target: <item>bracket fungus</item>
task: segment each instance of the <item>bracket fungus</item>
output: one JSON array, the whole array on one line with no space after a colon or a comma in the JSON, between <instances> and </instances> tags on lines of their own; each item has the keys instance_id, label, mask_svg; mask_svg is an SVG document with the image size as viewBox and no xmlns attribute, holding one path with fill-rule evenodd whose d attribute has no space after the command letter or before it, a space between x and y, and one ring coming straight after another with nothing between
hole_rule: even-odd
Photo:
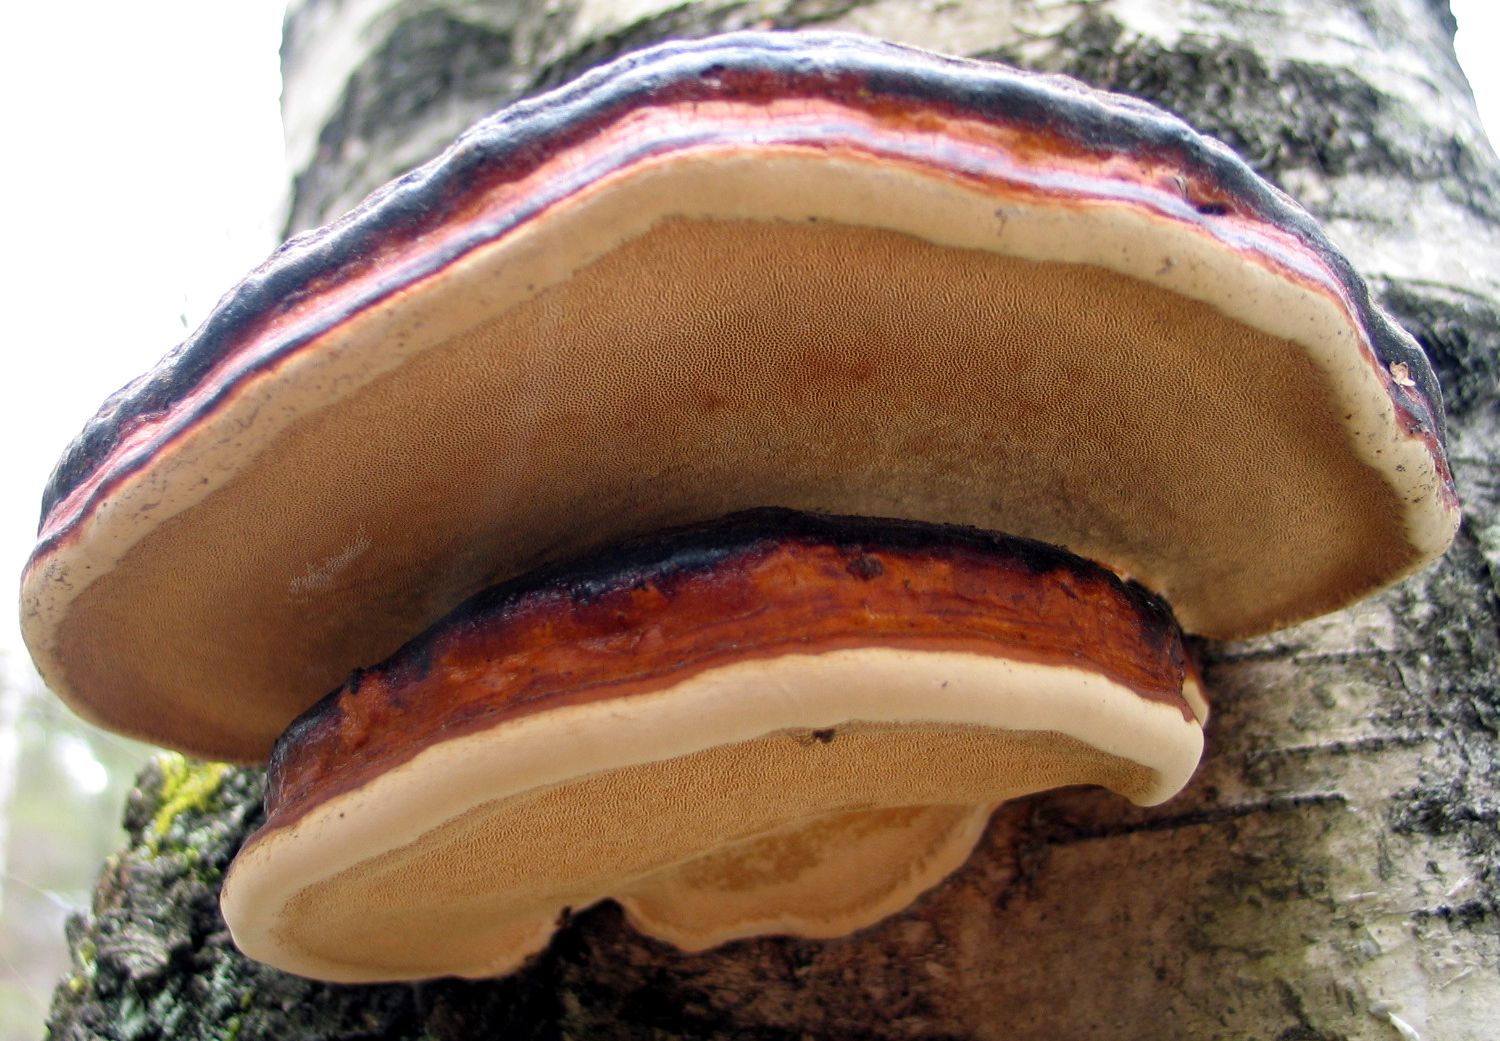
<instances>
[{"instance_id":1,"label":"bracket fungus","mask_svg":"<svg viewBox=\"0 0 1500 1041\"><path fill-rule=\"evenodd\" d=\"M964 858L994 801L1056 783L1099 783L1140 801L1161 800L1186 781L1198 753L1203 702L1166 602L1187 631L1220 638L1255 634L1339 608L1427 565L1445 550L1458 521L1433 370L1311 218L1226 150L1153 107L1069 82L833 34L742 34L645 50L479 123L439 158L377 192L347 217L281 247L162 365L112 398L64 456L45 495L39 542L22 579L23 631L43 677L78 712L111 728L208 756L253 761L276 747L267 829L249 842L225 889L229 923L249 952L310 975L357 979L503 971L546 941L560 909L614 895L644 930L690 948L767 931L830 936L897 908ZM392 949L393 939L440 932L455 953L448 961Z\"/></svg>"},{"instance_id":2,"label":"bracket fungus","mask_svg":"<svg viewBox=\"0 0 1500 1041\"><path fill-rule=\"evenodd\" d=\"M1170 608L1142 589L1055 547L939 525L760 511L611 548L598 558L539 571L480 595L378 668L360 673L293 723L271 759L267 823L237 860L223 893L224 912L245 952L312 977L352 980L505 973L548 941L562 910L616 897L640 930L692 950L767 931L839 937L901 908L965 860L996 802L1065 784L1099 784L1145 804L1164 800L1185 784L1200 759L1204 700Z\"/></svg>"}]
</instances>

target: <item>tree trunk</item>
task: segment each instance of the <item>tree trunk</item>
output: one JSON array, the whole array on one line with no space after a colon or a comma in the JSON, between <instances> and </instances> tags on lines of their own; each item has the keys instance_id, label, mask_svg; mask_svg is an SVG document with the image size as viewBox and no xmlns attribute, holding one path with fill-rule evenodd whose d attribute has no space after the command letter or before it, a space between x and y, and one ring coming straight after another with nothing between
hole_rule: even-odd
<instances>
[{"instance_id":1,"label":"tree trunk","mask_svg":"<svg viewBox=\"0 0 1500 1041\"><path fill-rule=\"evenodd\" d=\"M969 864L907 911L844 941L753 940L690 956L634 935L610 903L577 914L528 968L505 981L335 988L251 964L234 950L217 912L217 884L234 850L259 817L259 771L198 768L169 757L147 769L127 813L134 844L108 863L91 915L71 924L76 973L59 988L51 1025L56 1038L808 1038L1409 1038L1480 1041L1500 1036L1500 779L1500 483L1496 348L1500 343L1500 178L1451 48L1452 20L1444 0L736 0L413 0L306 0L289 16L283 52L294 230L327 219L400 170L430 156L474 117L656 39L751 27L846 29L1067 74L1159 103L1226 142L1315 212L1433 358L1447 393L1451 455L1466 513L1458 541L1440 566L1353 610L1260 640L1203 647L1214 705L1206 761L1186 793L1152 810L1092 791L1060 791L1003 806Z\"/></svg>"}]
</instances>

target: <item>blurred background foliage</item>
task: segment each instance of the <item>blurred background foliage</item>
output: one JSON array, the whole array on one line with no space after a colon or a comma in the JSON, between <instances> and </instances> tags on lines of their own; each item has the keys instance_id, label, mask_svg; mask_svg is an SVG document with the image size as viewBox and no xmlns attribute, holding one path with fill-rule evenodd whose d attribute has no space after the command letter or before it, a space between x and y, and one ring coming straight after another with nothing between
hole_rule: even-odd
<instances>
[{"instance_id":1,"label":"blurred background foliage","mask_svg":"<svg viewBox=\"0 0 1500 1041\"><path fill-rule=\"evenodd\" d=\"M44 688L29 666L13 661L0 662L0 724L9 724L9 734L0 734L0 935L0 1041L37 1041L55 983L67 969L62 927L68 914L86 908L103 862L124 840L121 818L126 796L135 776L152 751L151 747L106 733L78 719Z\"/></svg>"}]
</instances>

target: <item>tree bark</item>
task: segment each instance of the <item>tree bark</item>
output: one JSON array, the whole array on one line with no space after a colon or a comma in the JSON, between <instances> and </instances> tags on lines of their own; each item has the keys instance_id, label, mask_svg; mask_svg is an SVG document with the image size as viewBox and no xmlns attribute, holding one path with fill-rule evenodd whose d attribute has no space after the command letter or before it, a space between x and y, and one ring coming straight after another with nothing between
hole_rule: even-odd
<instances>
[{"instance_id":1,"label":"tree bark","mask_svg":"<svg viewBox=\"0 0 1500 1041\"><path fill-rule=\"evenodd\" d=\"M1165 806L1141 810L1099 792L1060 791L1003 806L969 864L907 911L843 941L759 939L689 956L633 934L611 903L576 914L542 956L508 980L367 987L318 985L253 964L235 952L217 912L217 885L232 854L259 817L260 771L206 769L165 758L145 771L126 815L133 843L106 866L92 913L70 925L76 972L59 988L50 1025L55 1038L759 1038L1432 1039L1479 1041L1500 1036L1500 484L1496 346L1500 344L1500 165L1483 135L1451 46L1453 20L1441 0L1262 0L413 0L306 0L289 16L283 52L287 133L294 170L290 230L324 221L391 176L433 154L471 119L657 39L749 27L849 29L1074 76L1159 103L1231 145L1316 214L1433 358L1447 393L1451 457L1466 510L1458 541L1441 565L1352 610L1259 640L1203 646L1214 709L1206 761L1188 790Z\"/></svg>"}]
</instances>

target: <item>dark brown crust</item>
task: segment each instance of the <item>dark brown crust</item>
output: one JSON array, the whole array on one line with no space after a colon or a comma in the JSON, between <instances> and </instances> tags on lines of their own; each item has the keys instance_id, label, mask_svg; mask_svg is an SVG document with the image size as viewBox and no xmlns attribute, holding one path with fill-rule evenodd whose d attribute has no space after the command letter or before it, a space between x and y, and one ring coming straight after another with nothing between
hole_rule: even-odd
<instances>
[{"instance_id":1,"label":"dark brown crust","mask_svg":"<svg viewBox=\"0 0 1500 1041\"><path fill-rule=\"evenodd\" d=\"M323 800L356 788L433 744L547 709L657 690L701 671L749 659L877 646L990 654L1014 660L1095 670L1150 700L1170 704L1192 719L1180 690L1194 669L1171 611L1158 597L1054 546L951 526L759 510L630 543L596 557L536 572L476 596L380 666L360 672L297 719L274 746L266 800L268 829L287 826Z\"/></svg>"},{"instance_id":2,"label":"dark brown crust","mask_svg":"<svg viewBox=\"0 0 1500 1041\"><path fill-rule=\"evenodd\" d=\"M157 453L215 412L248 381L274 368L325 332L539 215L556 202L614 168L709 142L756 141L768 128L757 107L794 99L877 117L882 131L860 145L888 160L942 165L941 157L907 155L906 134L951 122L955 132L1001 134L1018 164L1054 172L1046 192L1066 198L1106 184L1177 221L1197 224L1237 244L1244 229L1284 239L1275 258L1291 276L1339 294L1362 327L1404 430L1425 440L1452 500L1443 447L1441 398L1430 364L1414 341L1371 302L1367 287L1313 220L1226 150L1160 110L1127 98L1087 90L1074 83L837 34L745 34L673 43L628 56L546 96L515 106L470 129L444 156L380 190L335 224L288 243L230 293L199 330L149 373L112 397L64 454L44 494L40 538L29 571L74 534L116 485L150 464ZM744 110L720 121L673 117L680 131L643 135L637 148L598 167L582 160L567 165L572 177L530 184L526 180L562 154L589 155L588 143L633 117L678 111L685 117L710 102ZM1389 379L1386 369L1404 364L1412 387ZM821 127L813 120L802 143L818 146ZM953 167L953 177L991 176Z\"/></svg>"}]
</instances>

